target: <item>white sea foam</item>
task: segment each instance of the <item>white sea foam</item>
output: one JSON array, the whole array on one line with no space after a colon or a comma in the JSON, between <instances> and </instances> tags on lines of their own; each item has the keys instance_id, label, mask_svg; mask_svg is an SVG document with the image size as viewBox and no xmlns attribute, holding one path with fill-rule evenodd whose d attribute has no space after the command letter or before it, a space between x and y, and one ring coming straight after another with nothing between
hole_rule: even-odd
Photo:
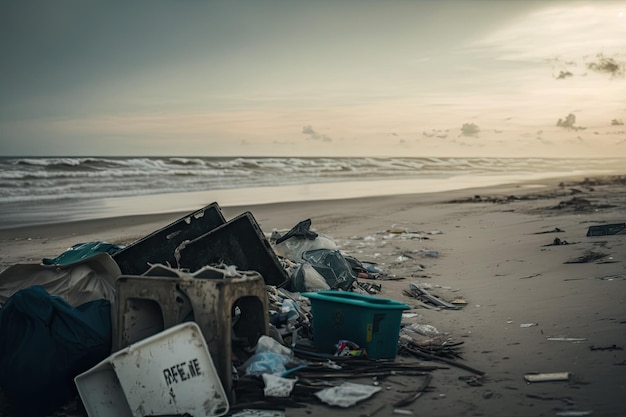
<instances>
[{"instance_id":1,"label":"white sea foam","mask_svg":"<svg viewBox=\"0 0 626 417\"><path fill-rule=\"evenodd\" d=\"M576 168L582 173L623 173L624 159L598 159L594 160L568 159L444 158L327 158L282 157L264 158L241 157L227 158L192 157L60 158L30 158L0 158L0 214L2 225L11 224L28 203L33 213L39 210L39 216L46 217L47 205L64 206L71 217L74 208L101 199L126 199L134 196L169 195L184 193L204 193L246 203L333 198L369 195L384 195L388 193L413 192L439 191L465 184L468 180L491 183L501 181L511 176L518 178L545 178L549 176L570 175ZM97 207L89 210L90 216L99 211ZM149 207L156 212L164 207ZM412 181L420 186L408 186Z\"/></svg>"}]
</instances>

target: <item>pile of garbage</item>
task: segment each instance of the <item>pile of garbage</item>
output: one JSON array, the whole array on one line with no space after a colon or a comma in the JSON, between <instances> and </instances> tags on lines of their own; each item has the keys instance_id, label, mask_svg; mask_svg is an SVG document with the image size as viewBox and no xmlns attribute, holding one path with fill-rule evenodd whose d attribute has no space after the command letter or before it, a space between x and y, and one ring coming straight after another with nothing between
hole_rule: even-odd
<instances>
[{"instance_id":1,"label":"pile of garbage","mask_svg":"<svg viewBox=\"0 0 626 417\"><path fill-rule=\"evenodd\" d=\"M251 409L283 409L321 402L344 408L373 396L381 387L329 380L368 376L409 375L423 377L423 385L396 406L405 406L427 390L435 366L394 362L398 353L429 360L435 359L457 366L459 344L439 335L425 339L401 326L402 312L410 307L397 301L372 296L382 288L366 280L378 280L383 273L376 265L342 253L331 238L311 230L311 219L303 220L285 233L264 234L249 211L227 222L216 202L124 247L96 241L78 244L54 258L43 258L40 264L15 264L0 273L0 405L11 416L47 416L75 401L81 415L98 416L204 415L208 416L235 415ZM442 308L459 309L459 304L449 304L412 283L408 295ZM464 367L478 376L482 372Z\"/></svg>"}]
</instances>

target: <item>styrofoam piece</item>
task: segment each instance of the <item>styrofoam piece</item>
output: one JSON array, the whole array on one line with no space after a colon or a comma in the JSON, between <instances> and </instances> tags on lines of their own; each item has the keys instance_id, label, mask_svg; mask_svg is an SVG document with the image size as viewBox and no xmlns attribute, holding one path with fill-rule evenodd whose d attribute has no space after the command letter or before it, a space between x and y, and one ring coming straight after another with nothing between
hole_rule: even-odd
<instances>
[{"instance_id":1,"label":"styrofoam piece","mask_svg":"<svg viewBox=\"0 0 626 417\"><path fill-rule=\"evenodd\" d=\"M177 415L187 413L195 417L204 416L221 416L227 413L229 409L228 399L215 368L199 326L194 322L187 322L172 327L116 352L94 367L76 377L75 382L79 393L89 417L139 417L157 415Z\"/></svg>"}]
</instances>

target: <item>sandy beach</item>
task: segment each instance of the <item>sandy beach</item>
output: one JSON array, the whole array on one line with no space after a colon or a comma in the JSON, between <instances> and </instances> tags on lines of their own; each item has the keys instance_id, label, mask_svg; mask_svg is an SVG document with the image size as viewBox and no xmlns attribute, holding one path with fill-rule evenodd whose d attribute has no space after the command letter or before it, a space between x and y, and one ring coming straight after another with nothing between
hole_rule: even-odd
<instances>
[{"instance_id":1,"label":"sandy beach","mask_svg":"<svg viewBox=\"0 0 626 417\"><path fill-rule=\"evenodd\" d=\"M289 229L301 220L311 218L313 230L332 238L344 252L362 261L374 262L397 279L370 281L383 286L378 296L408 303L414 316L403 319L403 324L429 324L461 344L462 363L486 373L475 385L465 381L472 373L453 366L432 371L431 388L415 401L401 408L392 405L423 383L420 377L390 376L379 382L382 390L369 399L345 410L318 403L286 409L286 416L334 414L350 416L391 416L397 407L414 416L552 416L567 412L592 412L572 415L618 416L626 411L623 401L626 390L626 254L626 234L586 237L589 226L626 222L626 178L613 176L589 178L574 177L426 194L377 197L330 201L283 203L252 206L222 207L226 219L250 210L264 232ZM76 243L98 241L126 245L180 218L185 212L153 215L124 217L0 230L0 270L16 263L38 263L43 258L56 256ZM416 300L403 294L411 282L426 286L443 299L463 298L468 304L460 310L435 310L423 308ZM572 373L567 381L527 383L524 378L527 373ZM397 361L417 362L417 358L398 356ZM350 381L372 385L370 377ZM437 251L438 257L424 256L429 251ZM554 245L555 238L566 244ZM427 363L447 366L434 361Z\"/></svg>"}]
</instances>

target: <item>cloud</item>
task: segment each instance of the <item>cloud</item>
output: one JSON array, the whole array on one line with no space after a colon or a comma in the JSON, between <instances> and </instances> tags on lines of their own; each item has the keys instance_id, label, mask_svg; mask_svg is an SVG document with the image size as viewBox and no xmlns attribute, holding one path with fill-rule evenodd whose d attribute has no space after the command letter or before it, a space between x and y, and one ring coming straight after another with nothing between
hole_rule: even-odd
<instances>
[{"instance_id":1,"label":"cloud","mask_svg":"<svg viewBox=\"0 0 626 417\"><path fill-rule=\"evenodd\" d=\"M308 136L306 140L320 140L324 142L332 142L332 138L326 135L321 134L317 132L313 129L311 125L307 125L302 127L302 133Z\"/></svg>"},{"instance_id":2,"label":"cloud","mask_svg":"<svg viewBox=\"0 0 626 417\"><path fill-rule=\"evenodd\" d=\"M428 137L434 137L442 139L446 139L448 136L448 129L444 130L438 129L433 129L429 132L425 131L422 132L423 136Z\"/></svg>"},{"instance_id":3,"label":"cloud","mask_svg":"<svg viewBox=\"0 0 626 417\"><path fill-rule=\"evenodd\" d=\"M573 76L573 73L569 71L565 71L561 70L557 76L554 78L559 79L565 79Z\"/></svg>"},{"instance_id":4,"label":"cloud","mask_svg":"<svg viewBox=\"0 0 626 417\"><path fill-rule=\"evenodd\" d=\"M556 126L575 130L583 130L587 128L585 127L581 127L575 126L576 120L576 116L570 112L565 119L558 119Z\"/></svg>"},{"instance_id":5,"label":"cloud","mask_svg":"<svg viewBox=\"0 0 626 417\"><path fill-rule=\"evenodd\" d=\"M480 131L480 129L476 124L472 123L464 123L462 126L461 130L461 134L465 136L476 136Z\"/></svg>"},{"instance_id":6,"label":"cloud","mask_svg":"<svg viewBox=\"0 0 626 417\"><path fill-rule=\"evenodd\" d=\"M597 61L587 63L586 65L588 69L601 73L609 74L614 77L617 76L623 76L625 72L626 68L626 63L618 61L612 57L607 57L602 54L596 54Z\"/></svg>"}]
</instances>

